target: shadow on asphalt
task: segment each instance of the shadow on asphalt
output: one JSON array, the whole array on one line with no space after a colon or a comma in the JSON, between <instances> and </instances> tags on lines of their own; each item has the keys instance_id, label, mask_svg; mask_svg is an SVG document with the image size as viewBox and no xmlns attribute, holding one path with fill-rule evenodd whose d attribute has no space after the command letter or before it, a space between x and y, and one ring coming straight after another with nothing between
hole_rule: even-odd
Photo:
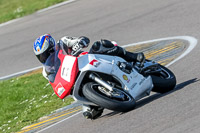
<instances>
[{"instance_id":1,"label":"shadow on asphalt","mask_svg":"<svg viewBox=\"0 0 200 133\"><path fill-rule=\"evenodd\" d=\"M168 92L163 94L157 93L146 98L141 100L136 103L136 109L141 107L144 106L144 105L149 103L155 100L170 94L180 90L184 88L184 87L194 83L200 81L199 79L195 78L190 80L189 80L182 83L176 85L175 89L172 90Z\"/></svg>"},{"instance_id":2,"label":"shadow on asphalt","mask_svg":"<svg viewBox=\"0 0 200 133\"><path fill-rule=\"evenodd\" d=\"M157 93L152 95L137 102L136 103L136 107L135 109L139 108L155 100L170 94L180 90L187 86L196 82L200 81L200 79L195 78L184 82L177 85L176 86L174 90L173 88L173 90L163 94ZM99 118L107 117L111 117L118 114L124 114L124 112L122 113L123 112L118 112L115 111L111 112L100 117ZM127 113L126 111L125 113Z\"/></svg>"},{"instance_id":3,"label":"shadow on asphalt","mask_svg":"<svg viewBox=\"0 0 200 133\"><path fill-rule=\"evenodd\" d=\"M113 111L100 117L100 118L103 117L101 118L116 116L114 115L120 114L124 114L121 112Z\"/></svg>"}]
</instances>

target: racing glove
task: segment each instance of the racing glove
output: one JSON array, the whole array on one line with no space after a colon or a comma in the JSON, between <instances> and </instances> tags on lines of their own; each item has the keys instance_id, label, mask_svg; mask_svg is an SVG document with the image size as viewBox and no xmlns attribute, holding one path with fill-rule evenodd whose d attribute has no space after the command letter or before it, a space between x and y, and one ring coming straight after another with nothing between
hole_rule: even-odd
<instances>
[{"instance_id":1,"label":"racing glove","mask_svg":"<svg viewBox=\"0 0 200 133\"><path fill-rule=\"evenodd\" d=\"M88 46L90 42L89 38L83 36L79 37L68 37L66 36L61 38L62 41L67 47L72 49L72 53L70 54L75 55L80 52L82 48L88 47Z\"/></svg>"},{"instance_id":2,"label":"racing glove","mask_svg":"<svg viewBox=\"0 0 200 133\"><path fill-rule=\"evenodd\" d=\"M72 50L76 51L76 49L78 49L80 47L84 48L88 46L90 42L89 38L83 36L79 37L68 37L66 36L61 38L62 42L68 47L73 49Z\"/></svg>"}]
</instances>

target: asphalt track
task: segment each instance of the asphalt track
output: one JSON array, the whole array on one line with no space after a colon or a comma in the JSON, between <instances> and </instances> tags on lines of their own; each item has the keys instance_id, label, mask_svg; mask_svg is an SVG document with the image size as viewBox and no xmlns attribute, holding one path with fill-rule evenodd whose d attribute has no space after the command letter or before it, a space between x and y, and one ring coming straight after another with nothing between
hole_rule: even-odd
<instances>
[{"instance_id":1,"label":"asphalt track","mask_svg":"<svg viewBox=\"0 0 200 133\"><path fill-rule=\"evenodd\" d=\"M60 7L43 12L34 14L7 25L0 27L0 40L1 40L0 55L1 67L0 76L8 75L17 72L36 67L40 65L34 56L32 50L32 45L35 39L40 35L46 33L51 33L57 40L64 35L75 36L79 36L84 35L90 37L91 42L103 38L114 40L122 45L160 38L175 36L183 36L187 35L192 36L199 40L200 19L199 15L200 1L196 0L169 0L165 1L157 0L142 0L138 1L134 0L108 0L104 1L96 0L77 0L77 1ZM177 78L177 84L176 91L163 95L155 95L141 102L138 108L125 114L109 112L99 119L92 121L84 119L81 114L77 115L58 124L51 128L51 132L65 132L69 133L74 132L78 133L95 132L117 132L141 133L145 132L154 133L174 133L185 132L200 133L200 110L199 67L199 51L200 47L198 43L194 50L189 54L169 67L175 74ZM49 132L44 130L42 132Z\"/></svg>"},{"instance_id":2,"label":"asphalt track","mask_svg":"<svg viewBox=\"0 0 200 133\"><path fill-rule=\"evenodd\" d=\"M140 52L144 52L146 58L153 60L161 64L166 66L170 66L171 65L185 56L192 51L195 47L197 43L197 41L195 38L186 36L183 36L179 37L174 37L161 39L157 40L153 40L142 42L125 45L122 46L129 51ZM37 131L41 132L45 131L46 132L50 132L55 131L51 129L53 128L60 123L67 120L69 121L70 118L81 113L82 108L80 103L76 103L69 106L65 107L61 109L55 113L48 116L43 117L40 121L31 125L27 126L20 131L19 133L30 132L37 132ZM103 110L106 112L101 116L104 117L108 114L108 110ZM155 93L151 93L150 97L154 97L152 96L156 94ZM140 105L141 101L138 102L138 107L140 107ZM171 93L174 91L170 92Z\"/></svg>"}]
</instances>

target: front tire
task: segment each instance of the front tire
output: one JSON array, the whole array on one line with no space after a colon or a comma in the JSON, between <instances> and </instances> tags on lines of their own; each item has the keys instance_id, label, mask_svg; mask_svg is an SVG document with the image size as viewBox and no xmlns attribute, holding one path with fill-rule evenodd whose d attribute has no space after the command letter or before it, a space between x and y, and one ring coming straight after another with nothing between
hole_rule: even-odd
<instances>
[{"instance_id":1,"label":"front tire","mask_svg":"<svg viewBox=\"0 0 200 133\"><path fill-rule=\"evenodd\" d=\"M160 93L165 93L174 89L176 85L176 78L174 74L167 68L161 65L159 65L159 66L161 70L162 71L158 74L151 75L153 82L154 86L152 90L152 91Z\"/></svg>"},{"instance_id":2,"label":"front tire","mask_svg":"<svg viewBox=\"0 0 200 133\"><path fill-rule=\"evenodd\" d=\"M102 87L102 86L94 82L88 82L90 83L86 83L83 88L83 95L89 100L102 107L112 110L122 112L126 112L131 110L134 109L136 103L134 98L132 98L129 94L122 90L118 89L114 90L117 91L114 93L118 94L117 93L121 96L124 96L124 98L119 98L106 95L106 93L104 93L101 91L100 91L98 87Z\"/></svg>"}]
</instances>

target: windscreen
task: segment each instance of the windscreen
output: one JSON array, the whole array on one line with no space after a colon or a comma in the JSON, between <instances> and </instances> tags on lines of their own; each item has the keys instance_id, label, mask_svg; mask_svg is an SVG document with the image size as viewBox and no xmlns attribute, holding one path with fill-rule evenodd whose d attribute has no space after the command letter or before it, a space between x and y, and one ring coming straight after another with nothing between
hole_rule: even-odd
<instances>
[{"instance_id":1,"label":"windscreen","mask_svg":"<svg viewBox=\"0 0 200 133\"><path fill-rule=\"evenodd\" d=\"M44 65L45 66L45 70L48 76L49 81L53 83L55 79L57 73L61 63L60 58L59 60L58 55L59 51L56 51L50 55L47 59Z\"/></svg>"}]
</instances>

